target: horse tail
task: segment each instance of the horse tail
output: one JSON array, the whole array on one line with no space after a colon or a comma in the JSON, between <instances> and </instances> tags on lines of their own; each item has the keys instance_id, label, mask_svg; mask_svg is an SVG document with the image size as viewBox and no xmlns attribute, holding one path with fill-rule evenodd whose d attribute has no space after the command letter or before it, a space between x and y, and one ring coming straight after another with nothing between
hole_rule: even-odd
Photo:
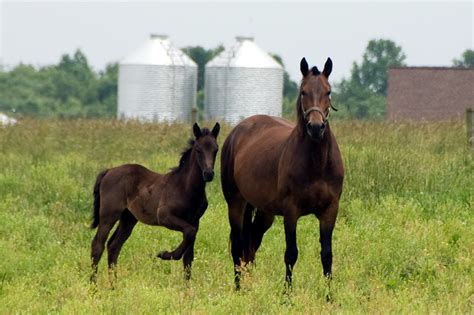
<instances>
[{"instance_id":1,"label":"horse tail","mask_svg":"<svg viewBox=\"0 0 474 315\"><path fill-rule=\"evenodd\" d=\"M93 204L93 217L92 222L90 226L91 229L95 229L99 225L100 211L100 187L103 177L107 174L108 170L109 169L107 169L100 172L97 177L96 180L93 190L94 201Z\"/></svg>"},{"instance_id":2,"label":"horse tail","mask_svg":"<svg viewBox=\"0 0 474 315\"><path fill-rule=\"evenodd\" d=\"M244 257L243 257L245 262L249 262L254 255L254 250L252 242L252 222L254 215L255 210L254 206L249 203L247 203L244 214L242 231L243 245L243 253Z\"/></svg>"},{"instance_id":3,"label":"horse tail","mask_svg":"<svg viewBox=\"0 0 474 315\"><path fill-rule=\"evenodd\" d=\"M241 257L244 262L249 262L249 257L254 256L255 252L252 243L252 220L254 216L254 206L249 203L247 203L244 213L242 229L242 251L243 257ZM233 239L233 235L231 231L228 242L228 249L230 255L231 253L231 246Z\"/></svg>"}]
</instances>

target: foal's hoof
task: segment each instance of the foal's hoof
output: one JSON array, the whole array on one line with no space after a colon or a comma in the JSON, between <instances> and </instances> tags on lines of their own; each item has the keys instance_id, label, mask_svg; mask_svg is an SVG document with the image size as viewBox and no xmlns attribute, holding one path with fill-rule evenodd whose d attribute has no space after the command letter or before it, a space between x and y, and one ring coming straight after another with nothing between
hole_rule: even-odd
<instances>
[{"instance_id":1,"label":"foal's hoof","mask_svg":"<svg viewBox=\"0 0 474 315\"><path fill-rule=\"evenodd\" d=\"M157 257L158 257L164 260L169 260L173 259L172 255L173 254L167 251L162 251L158 253Z\"/></svg>"}]
</instances>

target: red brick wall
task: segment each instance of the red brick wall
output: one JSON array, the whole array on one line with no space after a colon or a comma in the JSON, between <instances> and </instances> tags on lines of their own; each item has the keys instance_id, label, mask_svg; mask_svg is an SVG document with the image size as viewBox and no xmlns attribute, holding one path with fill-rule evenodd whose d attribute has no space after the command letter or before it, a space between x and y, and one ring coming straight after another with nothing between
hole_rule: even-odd
<instances>
[{"instance_id":1,"label":"red brick wall","mask_svg":"<svg viewBox=\"0 0 474 315\"><path fill-rule=\"evenodd\" d=\"M445 68L425 67L407 67L405 68L393 68L389 69L388 82L387 113L389 120L447 120L462 117L466 108L474 108L474 69Z\"/></svg>"}]
</instances>

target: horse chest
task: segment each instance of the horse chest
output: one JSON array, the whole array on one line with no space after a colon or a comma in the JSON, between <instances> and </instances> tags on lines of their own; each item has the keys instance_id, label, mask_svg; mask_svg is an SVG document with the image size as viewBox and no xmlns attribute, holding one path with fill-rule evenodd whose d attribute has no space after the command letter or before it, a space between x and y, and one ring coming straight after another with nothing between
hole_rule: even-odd
<instances>
[{"instance_id":1,"label":"horse chest","mask_svg":"<svg viewBox=\"0 0 474 315\"><path fill-rule=\"evenodd\" d=\"M330 186L327 182L320 180L312 182L295 182L287 188L287 200L291 201L291 206L301 210L301 215L305 215L322 211L328 207L331 202L334 195Z\"/></svg>"}]
</instances>

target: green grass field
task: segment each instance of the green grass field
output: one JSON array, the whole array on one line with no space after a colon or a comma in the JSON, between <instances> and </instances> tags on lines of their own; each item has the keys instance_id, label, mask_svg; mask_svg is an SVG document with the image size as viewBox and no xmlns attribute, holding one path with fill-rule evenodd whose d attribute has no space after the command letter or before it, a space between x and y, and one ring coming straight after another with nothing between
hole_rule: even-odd
<instances>
[{"instance_id":1,"label":"green grass field","mask_svg":"<svg viewBox=\"0 0 474 315\"><path fill-rule=\"evenodd\" d=\"M299 258L294 273L294 289L290 297L284 296L284 234L280 217L265 236L254 268L244 275L242 292L233 292L233 269L228 247L229 230L226 205L220 189L218 162L216 179L207 188L209 206L202 220L197 239L192 281L188 285L184 282L181 262L167 262L154 258L157 252L174 248L181 239L181 234L161 228L138 224L122 251L119 261L117 286L111 290L104 256L100 264L97 291L90 283L90 243L95 232L89 228L92 204L92 187L96 175L101 169L129 162L139 163L161 173L176 165L192 128L186 125L125 124L113 121L45 121L23 120L15 127L0 128L0 313L284 313L474 313L474 218L473 214L474 166L472 154L467 147L464 127L461 122L413 124L333 121L332 125L345 160L346 180L333 242L334 258L334 278L329 289L323 277L319 258L318 223L315 217L304 217L298 223ZM224 126L219 139L221 144L231 128ZM325 302L328 289L333 302Z\"/></svg>"}]
</instances>

